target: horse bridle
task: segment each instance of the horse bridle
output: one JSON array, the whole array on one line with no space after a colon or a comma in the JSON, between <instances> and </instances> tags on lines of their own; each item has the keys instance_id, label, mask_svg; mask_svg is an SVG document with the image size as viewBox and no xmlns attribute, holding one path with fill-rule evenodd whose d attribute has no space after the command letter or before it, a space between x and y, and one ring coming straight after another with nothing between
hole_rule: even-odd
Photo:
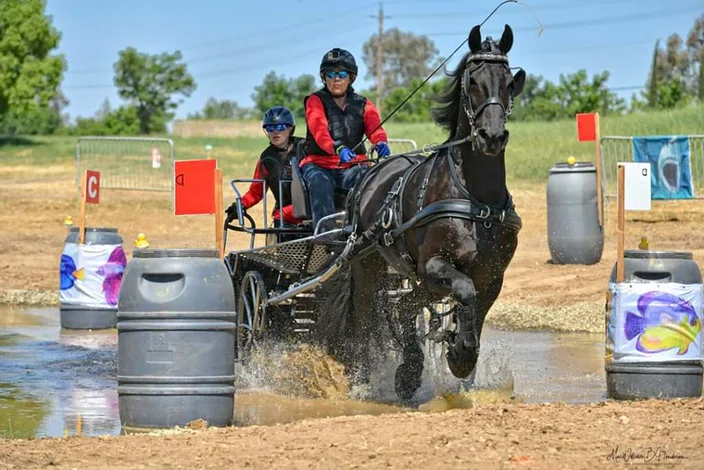
<instances>
[{"instance_id":1,"label":"horse bridle","mask_svg":"<svg viewBox=\"0 0 704 470\"><path fill-rule=\"evenodd\" d=\"M498 97L494 96L487 99L475 110L472 105L469 90L469 82L471 70L470 64L478 62L480 63L472 69L476 72L485 62L500 63L504 63L508 66L508 57L503 54L484 52L469 55L466 60L467 66L462 77L461 94L461 99L464 110L468 118L470 129L470 133L461 139L453 140L437 145L426 145L417 150L402 153L406 156L425 154L429 154L446 148L450 150L448 154L453 155L454 147L464 143L471 142L473 146L477 146L478 129L476 125L476 120L481 112L489 106L494 105L500 106L503 112L503 120L505 124L512 113L514 102L513 92L510 95L508 108L506 108Z\"/></svg>"},{"instance_id":2,"label":"horse bridle","mask_svg":"<svg viewBox=\"0 0 704 470\"><path fill-rule=\"evenodd\" d=\"M513 94L510 93L508 109L504 106L499 97L495 96L489 97L475 110L473 107L469 90L470 75L472 71L476 72L485 62L496 63L504 63L508 66L508 58L505 54L490 53L484 52L469 55L466 60L467 65L462 80L462 101L464 110L468 118L471 131L471 142L476 145L476 139L478 135L478 128L476 125L476 120L482 111L491 105L497 105L501 107L503 114L503 122L507 122L512 112L514 103ZM478 62L479 64L473 67L471 65Z\"/></svg>"}]
</instances>

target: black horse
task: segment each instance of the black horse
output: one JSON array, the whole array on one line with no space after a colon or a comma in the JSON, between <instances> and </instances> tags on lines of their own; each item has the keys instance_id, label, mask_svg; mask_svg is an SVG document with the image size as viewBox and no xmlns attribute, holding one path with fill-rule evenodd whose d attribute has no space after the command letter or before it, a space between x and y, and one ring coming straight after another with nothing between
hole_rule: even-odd
<instances>
[{"instance_id":1,"label":"black horse","mask_svg":"<svg viewBox=\"0 0 704 470\"><path fill-rule=\"evenodd\" d=\"M328 303L321 313L321 325L334 352L347 364L368 372L372 342L384 328L386 319L393 318L392 329L403 350L403 362L396 372L396 392L403 398L410 399L420 385L423 368L423 354L415 320L422 307L452 294L456 303L452 313L454 329L435 333L435 337L448 343L447 363L454 376L464 378L470 375L477 363L480 337L485 316L501 291L504 275L517 247L517 235L522 225L506 186L505 148L509 137L505 124L511 113L514 98L523 90L526 74L522 69L512 76L507 56L513 42L513 32L507 24L498 44L489 36L482 42L479 25L472 28L468 38L469 50L452 73L450 88L440 98L441 107L434 109L435 121L449 131L449 138L430 157L395 156L374 166L355 189L348 200L347 215L354 239L363 241L365 256L349 255L349 262L325 289ZM387 265L412 281L413 290L403 298L395 315L385 294L392 285Z\"/></svg>"}]
</instances>

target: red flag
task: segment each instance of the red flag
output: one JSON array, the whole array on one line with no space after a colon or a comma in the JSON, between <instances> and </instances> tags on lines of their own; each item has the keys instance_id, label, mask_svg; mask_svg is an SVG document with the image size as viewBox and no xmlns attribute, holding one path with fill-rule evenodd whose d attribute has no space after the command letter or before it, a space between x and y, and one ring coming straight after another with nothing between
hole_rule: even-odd
<instances>
[{"instance_id":1,"label":"red flag","mask_svg":"<svg viewBox=\"0 0 704 470\"><path fill-rule=\"evenodd\" d=\"M577 133L578 141L582 142L585 141L596 141L596 122L595 113L581 113L576 115Z\"/></svg>"},{"instance_id":2,"label":"red flag","mask_svg":"<svg viewBox=\"0 0 704 470\"><path fill-rule=\"evenodd\" d=\"M213 159L206 159L202 160L176 161L174 165L175 184L174 207L174 215L214 214L215 210L215 202L214 198L215 184L214 178L217 161Z\"/></svg>"},{"instance_id":3,"label":"red flag","mask_svg":"<svg viewBox=\"0 0 704 470\"><path fill-rule=\"evenodd\" d=\"M98 171L86 170L86 178L85 199L86 203L99 204L100 182L100 174Z\"/></svg>"}]
</instances>

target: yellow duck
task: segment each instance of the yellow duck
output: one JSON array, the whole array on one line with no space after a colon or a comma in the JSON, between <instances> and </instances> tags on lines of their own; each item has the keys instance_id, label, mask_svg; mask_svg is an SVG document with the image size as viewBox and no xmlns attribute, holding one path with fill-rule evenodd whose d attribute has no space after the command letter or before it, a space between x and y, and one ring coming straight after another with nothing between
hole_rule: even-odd
<instances>
[{"instance_id":1,"label":"yellow duck","mask_svg":"<svg viewBox=\"0 0 704 470\"><path fill-rule=\"evenodd\" d=\"M74 225L74 223L71 216L66 216L64 222L64 224L68 227L70 227Z\"/></svg>"},{"instance_id":2,"label":"yellow duck","mask_svg":"<svg viewBox=\"0 0 704 470\"><path fill-rule=\"evenodd\" d=\"M638 248L641 250L649 250L649 244L648 240L646 236L642 236L638 245Z\"/></svg>"},{"instance_id":3,"label":"yellow duck","mask_svg":"<svg viewBox=\"0 0 704 470\"><path fill-rule=\"evenodd\" d=\"M134 241L134 244L136 248L147 248L150 246L145 234L143 233L139 233L137 237Z\"/></svg>"}]
</instances>

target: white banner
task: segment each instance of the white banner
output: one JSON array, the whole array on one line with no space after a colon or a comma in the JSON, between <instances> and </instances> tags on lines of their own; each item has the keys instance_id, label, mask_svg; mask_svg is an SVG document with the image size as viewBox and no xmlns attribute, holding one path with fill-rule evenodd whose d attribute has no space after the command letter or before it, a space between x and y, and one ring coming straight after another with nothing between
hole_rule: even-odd
<instances>
[{"instance_id":1,"label":"white banner","mask_svg":"<svg viewBox=\"0 0 704 470\"><path fill-rule=\"evenodd\" d=\"M59 299L61 304L93 308L102 308L109 309L117 307L122 278L127 262L125 254L121 245L81 245L73 243L66 243L61 257L60 268L60 295Z\"/></svg>"},{"instance_id":2,"label":"white banner","mask_svg":"<svg viewBox=\"0 0 704 470\"><path fill-rule=\"evenodd\" d=\"M704 291L701 284L655 283L609 283L609 291L611 300L606 333L606 362L661 362L701 360L702 318L702 307L704 303Z\"/></svg>"}]
</instances>

